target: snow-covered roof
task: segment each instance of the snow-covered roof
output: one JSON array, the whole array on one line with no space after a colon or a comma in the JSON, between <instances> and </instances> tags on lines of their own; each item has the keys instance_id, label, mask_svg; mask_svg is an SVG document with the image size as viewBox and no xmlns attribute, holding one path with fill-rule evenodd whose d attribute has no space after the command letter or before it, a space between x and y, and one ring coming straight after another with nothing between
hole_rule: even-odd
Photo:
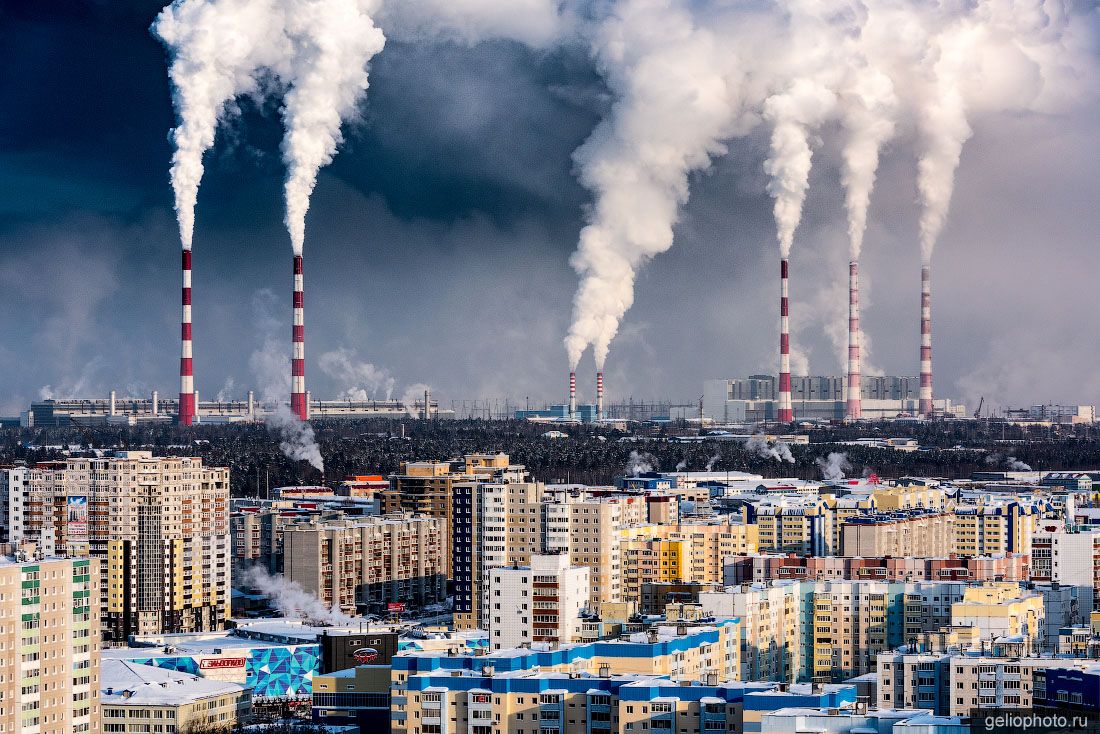
<instances>
[{"instance_id":1,"label":"snow-covered roof","mask_svg":"<svg viewBox=\"0 0 1100 734\"><path fill-rule=\"evenodd\" d=\"M207 698L241 693L245 689L236 683L199 677L179 672L122 660L104 659L100 669L100 701L101 705L148 706L176 706L189 704Z\"/></svg>"}]
</instances>

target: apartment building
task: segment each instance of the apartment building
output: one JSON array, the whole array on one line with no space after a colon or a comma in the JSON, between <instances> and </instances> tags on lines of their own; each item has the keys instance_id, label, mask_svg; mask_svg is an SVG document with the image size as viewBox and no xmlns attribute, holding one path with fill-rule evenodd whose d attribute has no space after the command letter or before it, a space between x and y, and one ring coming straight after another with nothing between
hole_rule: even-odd
<instances>
[{"instance_id":1,"label":"apartment building","mask_svg":"<svg viewBox=\"0 0 1100 734\"><path fill-rule=\"evenodd\" d=\"M489 569L488 600L484 616L488 623L490 649L495 650L516 648L534 643L547 643L555 646L576 641L580 636L581 623L580 614L587 607L590 570L586 567L572 567L566 555L532 555L528 566Z\"/></svg>"},{"instance_id":2,"label":"apartment building","mask_svg":"<svg viewBox=\"0 0 1100 734\"><path fill-rule=\"evenodd\" d=\"M837 552L833 513L827 500L821 497L787 497L770 498L746 509L746 520L758 525L758 547L761 552L804 555L833 555Z\"/></svg>"},{"instance_id":3,"label":"apartment building","mask_svg":"<svg viewBox=\"0 0 1100 734\"><path fill-rule=\"evenodd\" d=\"M30 470L25 467L12 467L0 469L0 543L17 543L21 541L25 510L24 503L28 493L27 488Z\"/></svg>"},{"instance_id":4,"label":"apartment building","mask_svg":"<svg viewBox=\"0 0 1100 734\"><path fill-rule=\"evenodd\" d=\"M251 694L248 688L233 682L189 674L123 660L103 660L101 680L99 684L104 734L147 734L151 732L214 732L229 731L239 722L247 722L252 714Z\"/></svg>"},{"instance_id":5,"label":"apartment building","mask_svg":"<svg viewBox=\"0 0 1100 734\"><path fill-rule=\"evenodd\" d=\"M99 695L96 685L99 674L101 625L98 609L100 590L99 561L94 559L62 559L18 560L13 557L0 556L0 732L35 734L75 734L100 731Z\"/></svg>"},{"instance_id":6,"label":"apartment building","mask_svg":"<svg viewBox=\"0 0 1100 734\"><path fill-rule=\"evenodd\" d=\"M615 493L604 494L584 492L579 490L550 492L550 487L545 502L545 552L567 554L572 566L587 566L590 570L590 610L598 610L601 603L621 603L624 593L622 578L623 562L619 531L629 525L645 525L647 509L644 496Z\"/></svg>"},{"instance_id":7,"label":"apartment building","mask_svg":"<svg viewBox=\"0 0 1100 734\"><path fill-rule=\"evenodd\" d=\"M878 707L883 708L924 708L944 716L967 716L973 708L1012 708L1031 709L1036 698L1044 701L1045 693L1040 682L1038 693L1035 687L1047 670L1085 670L1096 662L1056 657L1006 657L989 654L991 650L972 650L963 652L923 654L900 651L885 653L878 657Z\"/></svg>"},{"instance_id":8,"label":"apartment building","mask_svg":"<svg viewBox=\"0 0 1100 734\"><path fill-rule=\"evenodd\" d=\"M1036 532L1032 538L1031 559L1031 579L1037 582L1056 583L1077 588L1080 609L1091 611L1097 607L1096 589L1100 588L1100 530L1071 527L1067 529L1043 529Z\"/></svg>"},{"instance_id":9,"label":"apartment building","mask_svg":"<svg viewBox=\"0 0 1100 734\"><path fill-rule=\"evenodd\" d=\"M878 512L850 517L841 523L840 553L846 556L887 556L904 558L911 557L946 556L953 552L954 540L954 515L937 510L918 508L889 512Z\"/></svg>"},{"instance_id":10,"label":"apartment building","mask_svg":"<svg viewBox=\"0 0 1100 734\"><path fill-rule=\"evenodd\" d=\"M1017 553L1030 554L1032 538L1038 527L1043 511L1041 503L1012 500L996 500L973 506L959 506L955 508L955 546L953 551L961 556L995 555Z\"/></svg>"},{"instance_id":11,"label":"apartment building","mask_svg":"<svg viewBox=\"0 0 1100 734\"><path fill-rule=\"evenodd\" d=\"M697 599L704 612L718 619L739 619L741 635L739 643L741 665L740 680L794 682L805 679L804 641L802 631L809 586L791 582L777 582L772 584L755 584L732 588L719 592L700 592Z\"/></svg>"},{"instance_id":12,"label":"apartment building","mask_svg":"<svg viewBox=\"0 0 1100 734\"><path fill-rule=\"evenodd\" d=\"M439 518L394 514L380 517L326 519L318 518L285 526L283 531L284 559L283 576L319 598L327 608L337 608L348 614L385 611L389 602L417 606L444 601L446 594L446 532Z\"/></svg>"},{"instance_id":13,"label":"apartment building","mask_svg":"<svg viewBox=\"0 0 1100 734\"><path fill-rule=\"evenodd\" d=\"M980 639L989 641L1019 637L1027 652L1039 650L1043 644L1045 635L1044 622L1044 599L1041 593L1021 589L1020 584L1006 583L995 583L967 588L961 599L951 605L951 624L976 627Z\"/></svg>"},{"instance_id":14,"label":"apartment building","mask_svg":"<svg viewBox=\"0 0 1100 734\"><path fill-rule=\"evenodd\" d=\"M941 557L807 557L757 554L733 556L726 559L724 583L730 585L778 580L826 580L830 579L900 581L1026 581L1029 577L1029 556L1021 554L1002 556L960 557L952 555Z\"/></svg>"},{"instance_id":15,"label":"apartment building","mask_svg":"<svg viewBox=\"0 0 1100 734\"><path fill-rule=\"evenodd\" d=\"M30 468L23 486L21 523L7 529L12 542L36 542L45 555L91 556L100 560L100 609L105 637L113 641L125 641L130 635L219 630L228 616L230 599L230 539L228 521L229 469L203 466L201 458L176 457L159 458L146 451L121 451L104 458L84 458L42 463Z\"/></svg>"}]
</instances>

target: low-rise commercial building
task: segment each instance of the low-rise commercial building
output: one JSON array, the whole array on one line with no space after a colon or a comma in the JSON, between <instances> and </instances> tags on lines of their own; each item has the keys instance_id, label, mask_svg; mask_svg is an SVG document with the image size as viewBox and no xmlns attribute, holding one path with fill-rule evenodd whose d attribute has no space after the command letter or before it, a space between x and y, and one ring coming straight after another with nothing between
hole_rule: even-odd
<instances>
[{"instance_id":1,"label":"low-rise commercial building","mask_svg":"<svg viewBox=\"0 0 1100 734\"><path fill-rule=\"evenodd\" d=\"M228 731L238 723L250 720L252 707L250 691L236 683L197 676L116 659L103 660L101 679L99 683L104 732L114 734L145 734L151 732Z\"/></svg>"}]
</instances>

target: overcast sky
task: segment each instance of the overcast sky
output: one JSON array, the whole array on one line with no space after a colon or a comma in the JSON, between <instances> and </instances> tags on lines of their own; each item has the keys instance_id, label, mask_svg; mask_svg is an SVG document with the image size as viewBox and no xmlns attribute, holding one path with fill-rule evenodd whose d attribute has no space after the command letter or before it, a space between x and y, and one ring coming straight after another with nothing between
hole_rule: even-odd
<instances>
[{"instance_id":1,"label":"overcast sky","mask_svg":"<svg viewBox=\"0 0 1100 734\"><path fill-rule=\"evenodd\" d=\"M345 128L346 144L319 180L306 226L307 383L316 398L371 386L367 369L338 369L361 361L392 377L396 397L414 383L428 383L443 400L493 397L540 403L565 398L567 361L562 344L577 280L568 263L591 196L575 182L570 154L586 139L607 103L605 90L584 53L575 50L535 53L513 44L409 45L391 41L375 60L361 121ZM164 51L148 30L161 2L4 3L0 10L0 407L7 415L46 393L58 396L178 391L180 254L167 171L171 154L167 135L174 122ZM1043 402L1100 403L1100 326L1096 317L1100 266L1100 107L1090 98L1069 115L978 118L962 157L953 205L934 260L934 362L937 396L1015 405ZM775 230L764 178L765 132L737 140L709 171L695 176L672 250L646 265L607 366L609 398L696 400L704 379L775 371L778 323ZM259 382L266 342L289 355L291 251L283 223L280 123L274 111L245 106L209 154L197 209L194 258L195 385L204 397L238 397ZM919 258L913 140L902 136L886 150L873 200L862 265L865 372L917 374ZM841 353L829 335L846 318L846 233L835 141L827 129L818 146L805 215L794 244L791 287L793 341L814 374L842 374ZM591 399L594 379L590 354L579 368L581 399Z\"/></svg>"}]
</instances>

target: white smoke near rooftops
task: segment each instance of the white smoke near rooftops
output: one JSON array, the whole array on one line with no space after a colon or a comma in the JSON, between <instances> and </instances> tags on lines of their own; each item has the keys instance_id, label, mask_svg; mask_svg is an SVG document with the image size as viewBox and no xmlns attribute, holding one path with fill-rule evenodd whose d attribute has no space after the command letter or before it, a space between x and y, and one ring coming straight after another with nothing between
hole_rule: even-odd
<instances>
[{"instance_id":1,"label":"white smoke near rooftops","mask_svg":"<svg viewBox=\"0 0 1100 734\"><path fill-rule=\"evenodd\" d=\"M402 396L401 401L405 407L407 414L411 417L418 417L416 406L418 402L423 406L425 392L429 392L429 401L431 388L430 385L423 383L414 383L406 388Z\"/></svg>"},{"instance_id":2,"label":"white smoke near rooftops","mask_svg":"<svg viewBox=\"0 0 1100 734\"><path fill-rule=\"evenodd\" d=\"M624 471L625 476L636 476L642 473L652 472L657 470L658 464L656 457L646 452L631 451L626 465Z\"/></svg>"},{"instance_id":3,"label":"white smoke near rooftops","mask_svg":"<svg viewBox=\"0 0 1100 734\"><path fill-rule=\"evenodd\" d=\"M721 458L721 453L716 453L710 457L705 467L705 471L709 472L713 470Z\"/></svg>"},{"instance_id":4,"label":"white smoke near rooftops","mask_svg":"<svg viewBox=\"0 0 1100 734\"><path fill-rule=\"evenodd\" d=\"M348 624L352 619L343 613L336 607L328 608L314 595L304 590L298 583L291 581L280 575L272 576L263 567L253 566L244 573L244 582L269 598L283 615L289 618L299 618L308 622L338 625ZM297 418L291 415L292 419L300 423Z\"/></svg>"},{"instance_id":5,"label":"white smoke near rooftops","mask_svg":"<svg viewBox=\"0 0 1100 734\"><path fill-rule=\"evenodd\" d=\"M831 481L838 481L844 479L851 466L846 453L830 452L827 457L819 457L815 460L815 464L821 472L824 480Z\"/></svg>"},{"instance_id":6,"label":"white smoke near rooftops","mask_svg":"<svg viewBox=\"0 0 1100 734\"><path fill-rule=\"evenodd\" d=\"M795 460L787 443L777 441L769 443L763 434L754 434L745 444L746 450L750 451L762 458L769 458L781 462L794 463Z\"/></svg>"}]
</instances>

